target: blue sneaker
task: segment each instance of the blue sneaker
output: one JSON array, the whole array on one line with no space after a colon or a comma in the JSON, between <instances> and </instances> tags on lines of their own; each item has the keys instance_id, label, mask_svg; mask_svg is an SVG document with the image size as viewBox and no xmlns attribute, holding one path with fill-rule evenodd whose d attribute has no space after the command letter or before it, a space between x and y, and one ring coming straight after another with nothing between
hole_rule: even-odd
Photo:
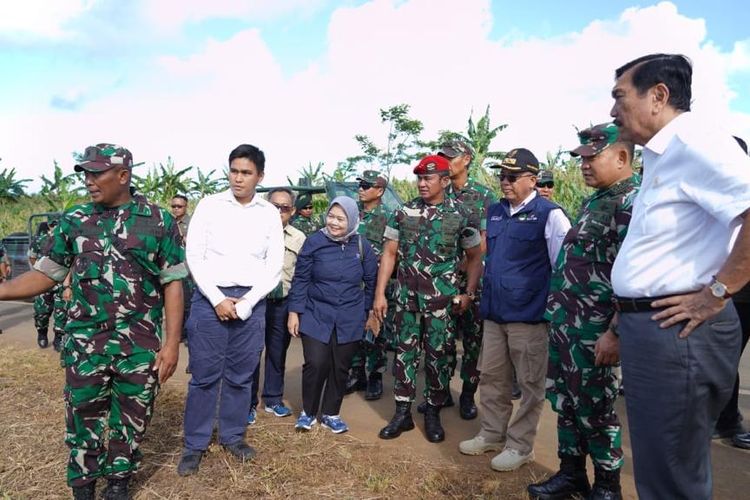
<instances>
[{"instance_id":1,"label":"blue sneaker","mask_svg":"<svg viewBox=\"0 0 750 500\"><path fill-rule=\"evenodd\" d=\"M257 415L255 407L251 407L247 419L247 425L249 426L255 424Z\"/></svg>"},{"instance_id":2,"label":"blue sneaker","mask_svg":"<svg viewBox=\"0 0 750 500\"><path fill-rule=\"evenodd\" d=\"M272 406L265 406L265 412L269 413L273 413L277 417L286 417L291 415L292 411L281 403L278 403Z\"/></svg>"},{"instance_id":3,"label":"blue sneaker","mask_svg":"<svg viewBox=\"0 0 750 500\"><path fill-rule=\"evenodd\" d=\"M321 425L331 430L335 434L343 433L348 431L348 427L346 423L337 415L335 416L323 415L321 419Z\"/></svg>"},{"instance_id":4,"label":"blue sneaker","mask_svg":"<svg viewBox=\"0 0 750 500\"><path fill-rule=\"evenodd\" d=\"M308 415L303 411L298 418L294 428L299 431L310 431L317 422L316 418Z\"/></svg>"}]
</instances>

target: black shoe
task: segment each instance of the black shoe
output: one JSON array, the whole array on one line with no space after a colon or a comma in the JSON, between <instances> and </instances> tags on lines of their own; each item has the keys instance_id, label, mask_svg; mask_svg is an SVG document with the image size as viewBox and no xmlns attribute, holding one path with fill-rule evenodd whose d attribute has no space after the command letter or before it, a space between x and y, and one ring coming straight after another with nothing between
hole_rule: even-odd
<instances>
[{"instance_id":1,"label":"black shoe","mask_svg":"<svg viewBox=\"0 0 750 500\"><path fill-rule=\"evenodd\" d=\"M248 461L253 459L256 454L256 450L243 441L242 440L228 445L223 445L223 448L235 457L242 461Z\"/></svg>"},{"instance_id":2,"label":"black shoe","mask_svg":"<svg viewBox=\"0 0 750 500\"><path fill-rule=\"evenodd\" d=\"M425 434L428 441L435 443L444 441L445 437L445 433L440 420L440 408L428 403L425 410L424 416Z\"/></svg>"},{"instance_id":3,"label":"black shoe","mask_svg":"<svg viewBox=\"0 0 750 500\"><path fill-rule=\"evenodd\" d=\"M477 388L475 385L464 383L462 391L459 398L459 409L460 417L465 420L471 420L477 418L477 408L474 400L474 396Z\"/></svg>"},{"instance_id":4,"label":"black shoe","mask_svg":"<svg viewBox=\"0 0 750 500\"><path fill-rule=\"evenodd\" d=\"M379 438L384 439L393 439L399 437L402 432L411 430L414 428L414 424L411 413L411 402L405 402L397 401L395 414L391 420L379 433Z\"/></svg>"},{"instance_id":5,"label":"black shoe","mask_svg":"<svg viewBox=\"0 0 750 500\"><path fill-rule=\"evenodd\" d=\"M53 340L53 349L57 352L61 352L64 336L64 334L60 333L55 333Z\"/></svg>"},{"instance_id":6,"label":"black shoe","mask_svg":"<svg viewBox=\"0 0 750 500\"><path fill-rule=\"evenodd\" d=\"M725 426L727 425L721 426L717 425L714 429L712 435L712 439L719 439L732 438L738 434L744 433L744 429L741 420L737 420L733 425Z\"/></svg>"},{"instance_id":7,"label":"black shoe","mask_svg":"<svg viewBox=\"0 0 750 500\"><path fill-rule=\"evenodd\" d=\"M586 474L585 465L585 456L574 456L566 455L561 457L561 461L560 470L554 475L548 479L539 483L529 485L527 488L528 493L532 500L561 500L571 498L577 495L585 498L591 493L591 487Z\"/></svg>"},{"instance_id":8,"label":"black shoe","mask_svg":"<svg viewBox=\"0 0 750 500\"><path fill-rule=\"evenodd\" d=\"M47 331L42 329L38 329L37 332L38 332L37 341L38 346L43 349L48 347L49 344Z\"/></svg>"},{"instance_id":9,"label":"black shoe","mask_svg":"<svg viewBox=\"0 0 750 500\"><path fill-rule=\"evenodd\" d=\"M345 394L349 394L367 389L367 381L363 373L359 373L351 372L346 382L345 389Z\"/></svg>"},{"instance_id":10,"label":"black shoe","mask_svg":"<svg viewBox=\"0 0 750 500\"><path fill-rule=\"evenodd\" d=\"M368 380L366 390L365 396L365 400L377 400L381 398L383 393L382 374L376 372L371 374Z\"/></svg>"},{"instance_id":11,"label":"black shoe","mask_svg":"<svg viewBox=\"0 0 750 500\"><path fill-rule=\"evenodd\" d=\"M124 478L112 478L108 479L108 484L103 493L103 500L128 500L129 498L128 488L130 477Z\"/></svg>"},{"instance_id":12,"label":"black shoe","mask_svg":"<svg viewBox=\"0 0 750 500\"><path fill-rule=\"evenodd\" d=\"M444 404L441 408L451 407L455 406L455 403L453 399L451 394L449 393L447 398ZM424 414L427 406L427 401L424 401L418 405L417 409L418 413L423 414Z\"/></svg>"},{"instance_id":13,"label":"black shoe","mask_svg":"<svg viewBox=\"0 0 750 500\"><path fill-rule=\"evenodd\" d=\"M739 433L734 435L732 439L732 445L739 448L746 449L750 449L750 432Z\"/></svg>"},{"instance_id":14,"label":"black shoe","mask_svg":"<svg viewBox=\"0 0 750 500\"><path fill-rule=\"evenodd\" d=\"M513 400L517 400L521 399L522 395L522 392L518 383L514 380L512 384L512 390L511 399Z\"/></svg>"},{"instance_id":15,"label":"black shoe","mask_svg":"<svg viewBox=\"0 0 750 500\"><path fill-rule=\"evenodd\" d=\"M177 472L179 476L188 476L198 472L203 453L200 451L188 450L184 450L177 468Z\"/></svg>"},{"instance_id":16,"label":"black shoe","mask_svg":"<svg viewBox=\"0 0 750 500\"><path fill-rule=\"evenodd\" d=\"M84 485L76 487L72 487L73 496L74 500L95 500L95 494L96 482L92 481Z\"/></svg>"},{"instance_id":17,"label":"black shoe","mask_svg":"<svg viewBox=\"0 0 750 500\"><path fill-rule=\"evenodd\" d=\"M620 470L610 471L606 471L601 469L595 468L595 481L588 500L621 500L622 498L620 483Z\"/></svg>"}]
</instances>

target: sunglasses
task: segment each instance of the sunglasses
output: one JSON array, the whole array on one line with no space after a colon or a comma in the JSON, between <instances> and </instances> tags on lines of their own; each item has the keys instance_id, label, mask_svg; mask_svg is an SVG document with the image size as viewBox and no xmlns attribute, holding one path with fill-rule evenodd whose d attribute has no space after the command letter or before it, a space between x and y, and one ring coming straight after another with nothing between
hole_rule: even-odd
<instances>
[{"instance_id":1,"label":"sunglasses","mask_svg":"<svg viewBox=\"0 0 750 500\"><path fill-rule=\"evenodd\" d=\"M186 208L186 205L171 205L169 206L173 209L178 209L182 208L182 209Z\"/></svg>"},{"instance_id":2,"label":"sunglasses","mask_svg":"<svg viewBox=\"0 0 750 500\"><path fill-rule=\"evenodd\" d=\"M553 188L554 186L554 182L544 182L542 183L537 183L537 186L543 188Z\"/></svg>"},{"instance_id":3,"label":"sunglasses","mask_svg":"<svg viewBox=\"0 0 750 500\"><path fill-rule=\"evenodd\" d=\"M367 182L360 182L358 186L359 189L368 190L374 187L375 187L375 185Z\"/></svg>"},{"instance_id":4,"label":"sunglasses","mask_svg":"<svg viewBox=\"0 0 750 500\"><path fill-rule=\"evenodd\" d=\"M313 208L313 206L312 205L308 205L303 207L302 206L301 210L312 210Z\"/></svg>"},{"instance_id":5,"label":"sunglasses","mask_svg":"<svg viewBox=\"0 0 750 500\"><path fill-rule=\"evenodd\" d=\"M533 175L529 174L513 174L499 173L495 175L501 180L499 181L503 181L507 180L511 184L516 182L519 178L526 177L530 177Z\"/></svg>"},{"instance_id":6,"label":"sunglasses","mask_svg":"<svg viewBox=\"0 0 750 500\"><path fill-rule=\"evenodd\" d=\"M284 205L273 204L280 212L284 213L288 213L292 211L294 207L290 206Z\"/></svg>"}]
</instances>

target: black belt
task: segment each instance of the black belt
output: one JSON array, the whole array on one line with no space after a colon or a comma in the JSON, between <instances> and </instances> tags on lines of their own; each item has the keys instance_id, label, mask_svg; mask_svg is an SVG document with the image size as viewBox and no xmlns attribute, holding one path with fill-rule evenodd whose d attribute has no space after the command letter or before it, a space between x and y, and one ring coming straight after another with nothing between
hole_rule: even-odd
<instances>
[{"instance_id":1,"label":"black belt","mask_svg":"<svg viewBox=\"0 0 750 500\"><path fill-rule=\"evenodd\" d=\"M615 307L618 312L625 313L650 312L664 309L664 307L655 308L651 306L652 302L668 297L666 296L638 298L614 297L613 298Z\"/></svg>"}]
</instances>

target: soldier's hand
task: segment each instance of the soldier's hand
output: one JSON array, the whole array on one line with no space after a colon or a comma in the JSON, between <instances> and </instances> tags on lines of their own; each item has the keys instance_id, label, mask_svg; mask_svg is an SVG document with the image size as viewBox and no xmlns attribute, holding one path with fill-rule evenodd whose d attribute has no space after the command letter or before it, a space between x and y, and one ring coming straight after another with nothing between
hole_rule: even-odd
<instances>
[{"instance_id":1,"label":"soldier's hand","mask_svg":"<svg viewBox=\"0 0 750 500\"><path fill-rule=\"evenodd\" d=\"M67 302L70 302L72 299L72 290L69 285L63 288L62 297L62 299Z\"/></svg>"},{"instance_id":2,"label":"soldier's hand","mask_svg":"<svg viewBox=\"0 0 750 500\"><path fill-rule=\"evenodd\" d=\"M162 384L168 380L174 373L179 359L179 347L176 347L165 345L157 354L155 362L154 369L158 374L159 383Z\"/></svg>"},{"instance_id":3,"label":"soldier's hand","mask_svg":"<svg viewBox=\"0 0 750 500\"><path fill-rule=\"evenodd\" d=\"M603 334L602 334L595 344L595 366L608 366L615 365L619 360L619 338L609 329Z\"/></svg>"},{"instance_id":4,"label":"soldier's hand","mask_svg":"<svg viewBox=\"0 0 750 500\"><path fill-rule=\"evenodd\" d=\"M288 318L287 325L289 333L294 337L299 337L299 317L297 312L288 312Z\"/></svg>"},{"instance_id":5,"label":"soldier's hand","mask_svg":"<svg viewBox=\"0 0 750 500\"><path fill-rule=\"evenodd\" d=\"M215 311L220 321L226 321L235 319L239 319L236 312L235 305L238 299L231 297L226 298L215 307Z\"/></svg>"},{"instance_id":6,"label":"soldier's hand","mask_svg":"<svg viewBox=\"0 0 750 500\"><path fill-rule=\"evenodd\" d=\"M383 322L385 318L387 311L387 301L384 295L377 295L374 300L372 312L378 321Z\"/></svg>"},{"instance_id":7,"label":"soldier's hand","mask_svg":"<svg viewBox=\"0 0 750 500\"><path fill-rule=\"evenodd\" d=\"M460 302L453 304L453 312L459 314L463 314L470 306L472 301L470 297L466 294L461 294L455 297Z\"/></svg>"}]
</instances>

